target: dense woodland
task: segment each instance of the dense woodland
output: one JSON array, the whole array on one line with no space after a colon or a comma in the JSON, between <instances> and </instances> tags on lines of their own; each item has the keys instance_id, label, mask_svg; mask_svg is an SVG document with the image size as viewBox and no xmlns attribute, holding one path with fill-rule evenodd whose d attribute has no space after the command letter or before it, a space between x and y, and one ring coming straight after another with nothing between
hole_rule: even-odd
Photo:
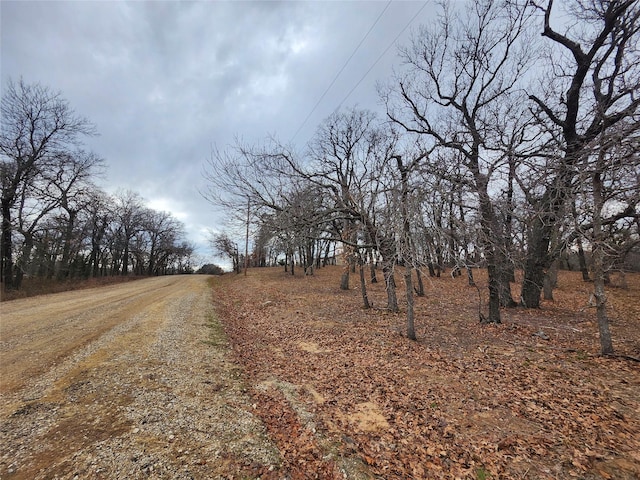
<instances>
[{"instance_id":1,"label":"dense woodland","mask_svg":"<svg viewBox=\"0 0 640 480\"><path fill-rule=\"evenodd\" d=\"M146 207L142 198L135 192L121 191L111 196L95 185L104 167L104 160L95 153L83 149L83 140L96 133L94 125L88 120L77 115L63 96L40 84L10 81L2 99L2 129L0 137L2 196L1 282L4 291L20 289L25 278L40 277L60 280L121 275L156 275L191 271L190 260L194 247L186 240L184 226L168 213L155 211Z\"/></svg>"},{"instance_id":2,"label":"dense woodland","mask_svg":"<svg viewBox=\"0 0 640 480\"><path fill-rule=\"evenodd\" d=\"M500 323L504 307L539 308L542 297L552 298L557 268L580 268L585 281L592 281L603 354L613 353L606 312L605 286L613 272L638 267L640 240L640 158L639 153L640 5L633 1L579 0L568 2L494 2L487 0L462 4L441 3L438 17L415 33L410 44L401 48L396 72L378 91L386 112L383 118L361 107L337 110L318 127L315 136L301 152L273 137L258 145L237 144L230 148L213 151L207 167L208 200L232 213L239 225L253 226L253 253L245 259L258 266L280 262L293 273L297 261L308 274L322 264L338 260L346 264L340 287L349 288L349 275L358 272L364 307L368 307L366 282L385 281L388 310L399 311L394 271L402 271L407 301L407 337L414 338L413 295L424 295L423 275L438 276L446 268L466 275L473 285L473 268L488 269L487 306L480 309L480 322ZM234 242L232 232L214 236L216 250L228 254L238 272L243 264L243 242ZM511 287L518 271L522 277L520 295L514 298Z\"/></svg>"}]
</instances>

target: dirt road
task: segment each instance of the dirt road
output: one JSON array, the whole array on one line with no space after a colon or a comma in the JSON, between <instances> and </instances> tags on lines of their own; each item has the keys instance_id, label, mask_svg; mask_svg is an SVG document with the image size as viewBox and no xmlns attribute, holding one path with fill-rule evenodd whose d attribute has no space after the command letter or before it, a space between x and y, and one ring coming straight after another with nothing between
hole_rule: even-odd
<instances>
[{"instance_id":1,"label":"dirt road","mask_svg":"<svg viewBox=\"0 0 640 480\"><path fill-rule=\"evenodd\" d=\"M220 326L213 314L206 276L175 276L149 279L113 286L6 302L0 305L0 479L83 478L109 479L132 478L203 478L253 477L278 468L278 451L268 439L245 391L238 367L230 360L228 347Z\"/></svg>"}]
</instances>

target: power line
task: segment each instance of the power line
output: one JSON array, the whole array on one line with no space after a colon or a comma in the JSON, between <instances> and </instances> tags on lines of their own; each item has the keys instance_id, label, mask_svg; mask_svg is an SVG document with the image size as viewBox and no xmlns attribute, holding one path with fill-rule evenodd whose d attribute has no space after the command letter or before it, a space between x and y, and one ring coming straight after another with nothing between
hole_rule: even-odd
<instances>
[{"instance_id":1,"label":"power line","mask_svg":"<svg viewBox=\"0 0 640 480\"><path fill-rule=\"evenodd\" d=\"M362 82L377 64L385 55L389 50L397 41L418 16L427 5L429 2L425 2L422 6L395 38L370 67L334 110L334 112L338 110Z\"/></svg>"},{"instance_id":2,"label":"power line","mask_svg":"<svg viewBox=\"0 0 640 480\"><path fill-rule=\"evenodd\" d=\"M311 116L315 111L333 85L362 45L368 36L389 7L393 0L389 0L384 8L351 54L342 67L336 74L331 82L297 130L291 139L292 142L305 125Z\"/></svg>"}]
</instances>

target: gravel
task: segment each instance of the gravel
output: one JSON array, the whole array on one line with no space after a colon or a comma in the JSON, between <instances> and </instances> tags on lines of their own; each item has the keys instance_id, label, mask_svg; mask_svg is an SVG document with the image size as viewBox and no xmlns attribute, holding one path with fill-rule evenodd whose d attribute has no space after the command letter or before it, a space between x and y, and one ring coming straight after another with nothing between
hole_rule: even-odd
<instances>
[{"instance_id":1,"label":"gravel","mask_svg":"<svg viewBox=\"0 0 640 480\"><path fill-rule=\"evenodd\" d=\"M241 371L230 358L230 351L215 324L209 293L203 281L189 283L190 289L169 294L161 303L142 310L33 380L24 389L2 396L4 407L12 406L12 412L2 418L0 429L0 478L73 479L165 478L169 479L254 478L273 472L274 479L281 461L278 451L268 437L264 425L252 412L251 402L244 385Z\"/></svg>"}]
</instances>

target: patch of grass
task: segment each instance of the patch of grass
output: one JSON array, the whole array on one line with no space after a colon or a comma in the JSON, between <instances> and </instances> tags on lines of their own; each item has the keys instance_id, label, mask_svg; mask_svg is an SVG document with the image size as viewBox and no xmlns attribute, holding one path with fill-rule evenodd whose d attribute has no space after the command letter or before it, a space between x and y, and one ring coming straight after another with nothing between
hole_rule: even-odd
<instances>
[{"instance_id":1,"label":"patch of grass","mask_svg":"<svg viewBox=\"0 0 640 480\"><path fill-rule=\"evenodd\" d=\"M207 278L207 283L210 288L213 288L217 286L218 285L220 281L220 277L216 276L217 277L211 277Z\"/></svg>"},{"instance_id":2,"label":"patch of grass","mask_svg":"<svg viewBox=\"0 0 640 480\"><path fill-rule=\"evenodd\" d=\"M584 361L588 359L589 357L588 353L584 351L580 350L578 350L575 355L575 359L579 361Z\"/></svg>"},{"instance_id":3,"label":"patch of grass","mask_svg":"<svg viewBox=\"0 0 640 480\"><path fill-rule=\"evenodd\" d=\"M228 344L228 340L224 331L224 329L221 323L213 313L212 313L207 316L206 326L210 328L209 338L203 342L206 344L215 347L226 347Z\"/></svg>"},{"instance_id":4,"label":"patch of grass","mask_svg":"<svg viewBox=\"0 0 640 480\"><path fill-rule=\"evenodd\" d=\"M487 480L491 478L491 474L483 467L481 467L476 470L476 480Z\"/></svg>"}]
</instances>

